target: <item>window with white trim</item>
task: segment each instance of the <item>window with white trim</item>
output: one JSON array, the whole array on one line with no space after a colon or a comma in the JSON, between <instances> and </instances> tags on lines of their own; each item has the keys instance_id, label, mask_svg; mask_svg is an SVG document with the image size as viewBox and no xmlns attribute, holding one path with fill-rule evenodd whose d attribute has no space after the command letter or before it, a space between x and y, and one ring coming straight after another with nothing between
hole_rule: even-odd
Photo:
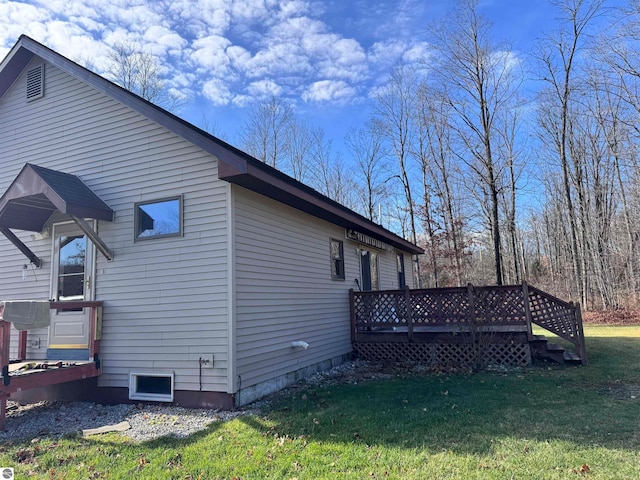
<instances>
[{"instance_id":1,"label":"window with white trim","mask_svg":"<svg viewBox=\"0 0 640 480\"><path fill-rule=\"evenodd\" d=\"M135 400L158 401L172 402L174 397L174 376L173 372L159 373L135 372L131 372L129 379L129 399Z\"/></svg>"}]
</instances>

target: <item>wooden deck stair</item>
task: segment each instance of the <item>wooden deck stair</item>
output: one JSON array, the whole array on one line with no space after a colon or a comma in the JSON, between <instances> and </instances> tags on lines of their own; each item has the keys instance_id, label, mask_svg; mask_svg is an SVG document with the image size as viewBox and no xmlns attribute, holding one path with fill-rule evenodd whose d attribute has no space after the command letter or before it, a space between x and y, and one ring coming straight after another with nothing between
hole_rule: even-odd
<instances>
[{"instance_id":1,"label":"wooden deck stair","mask_svg":"<svg viewBox=\"0 0 640 480\"><path fill-rule=\"evenodd\" d=\"M533 358L543 358L552 360L560 364L582 364L582 359L577 353L565 350L565 348L558 344L549 342L545 335L533 335L533 339L529 341Z\"/></svg>"}]
</instances>

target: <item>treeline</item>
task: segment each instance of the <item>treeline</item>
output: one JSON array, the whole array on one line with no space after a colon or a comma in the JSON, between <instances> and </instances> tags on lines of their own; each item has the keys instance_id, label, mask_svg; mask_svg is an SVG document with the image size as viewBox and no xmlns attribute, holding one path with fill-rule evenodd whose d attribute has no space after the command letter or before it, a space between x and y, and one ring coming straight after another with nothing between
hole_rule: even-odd
<instances>
[{"instance_id":1,"label":"treeline","mask_svg":"<svg viewBox=\"0 0 640 480\"><path fill-rule=\"evenodd\" d=\"M375 98L375 108L368 122L345 135L346 150L337 155L321 129L313 128L285 102L275 98L255 106L248 115L240 144L251 154L425 248L426 254L420 257L419 277L422 287L529 281L595 309L637 306L639 285L640 187L639 167L640 61L640 6L637 0L619 9L597 0L563 0L552 3L558 26L540 39L531 52L515 52L508 43L496 41L489 21L481 15L476 0L463 0L444 19L428 28L431 51L428 58L396 66Z\"/></svg>"}]
</instances>

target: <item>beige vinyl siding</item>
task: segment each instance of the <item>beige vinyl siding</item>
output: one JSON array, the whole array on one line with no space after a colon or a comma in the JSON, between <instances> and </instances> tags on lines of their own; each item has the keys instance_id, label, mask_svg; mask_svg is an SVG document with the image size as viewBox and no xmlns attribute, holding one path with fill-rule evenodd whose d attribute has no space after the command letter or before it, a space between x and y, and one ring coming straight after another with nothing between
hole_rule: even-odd
<instances>
[{"instance_id":1,"label":"beige vinyl siding","mask_svg":"<svg viewBox=\"0 0 640 480\"><path fill-rule=\"evenodd\" d=\"M380 290L386 290L397 289L399 285L398 282L398 277L396 253L404 253L405 279L406 286L413 288L412 259L411 254L399 250L395 253L388 252L383 255L379 256L380 280Z\"/></svg>"},{"instance_id":2,"label":"beige vinyl siding","mask_svg":"<svg viewBox=\"0 0 640 480\"><path fill-rule=\"evenodd\" d=\"M398 251L398 253L404 253L405 281L406 285L410 288L415 288L414 271L413 271L415 263L411 254L410 253Z\"/></svg>"},{"instance_id":3,"label":"beige vinyl siding","mask_svg":"<svg viewBox=\"0 0 640 480\"><path fill-rule=\"evenodd\" d=\"M214 354L214 368L202 369L203 391L227 391L228 339L227 203L229 196L229 185L217 179L215 159L202 150L99 92L50 65L46 65L44 98L29 103L25 101L24 74L0 100L0 193L4 192L26 162L77 175L116 212L114 223L99 222L99 235L114 252L114 261L108 262L98 252L96 270L96 299L105 301L102 348L103 373L99 380L100 386L127 387L129 371L175 371L176 390L195 390L199 388L199 357L203 354ZM16 232L44 261L44 266L26 280L22 281L22 265L29 261L0 234L0 261L3 271L0 281L0 299L48 298L51 266L51 239L35 241L22 232ZM183 194L183 236L134 242L134 206L136 202L165 198ZM28 348L28 357L45 358L47 344L46 329L39 349Z\"/></svg>"},{"instance_id":4,"label":"beige vinyl siding","mask_svg":"<svg viewBox=\"0 0 640 480\"><path fill-rule=\"evenodd\" d=\"M242 188L233 186L235 206L235 242L234 246L236 291L236 346L237 372L242 389L350 352L351 348L348 289L356 288L355 279L360 277L358 244L346 239L344 229ZM345 281L331 279L330 243L331 238L344 241ZM381 283L387 288L397 287L397 273L395 269L395 253L378 251L382 274ZM297 340L307 341L311 347L307 350L291 348L291 342Z\"/></svg>"}]
</instances>

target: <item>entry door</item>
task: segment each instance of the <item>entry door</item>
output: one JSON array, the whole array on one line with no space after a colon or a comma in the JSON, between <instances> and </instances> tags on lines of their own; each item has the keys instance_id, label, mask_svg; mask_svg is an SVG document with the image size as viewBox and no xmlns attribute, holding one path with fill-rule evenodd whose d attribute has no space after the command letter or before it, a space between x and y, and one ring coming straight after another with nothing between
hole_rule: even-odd
<instances>
[{"instance_id":1,"label":"entry door","mask_svg":"<svg viewBox=\"0 0 640 480\"><path fill-rule=\"evenodd\" d=\"M362 289L363 291L378 290L379 288L377 253L362 249L361 250L361 271Z\"/></svg>"},{"instance_id":2,"label":"entry door","mask_svg":"<svg viewBox=\"0 0 640 480\"><path fill-rule=\"evenodd\" d=\"M52 297L57 301L87 301L93 298L94 263L95 261L91 242L81 230L73 222L63 224L55 224L53 228L52 285ZM85 308L52 310L49 336L49 349L83 349L89 346L90 308Z\"/></svg>"}]
</instances>

